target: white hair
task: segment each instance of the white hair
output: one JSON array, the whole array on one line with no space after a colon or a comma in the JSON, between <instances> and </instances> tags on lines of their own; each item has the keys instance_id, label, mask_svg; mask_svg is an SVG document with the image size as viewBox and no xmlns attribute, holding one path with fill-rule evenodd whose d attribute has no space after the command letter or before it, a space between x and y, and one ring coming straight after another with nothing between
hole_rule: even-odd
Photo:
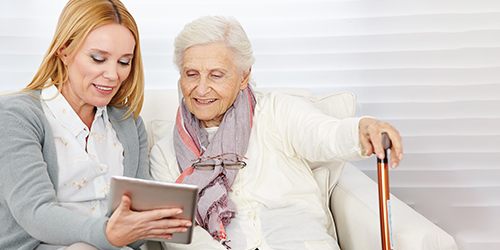
<instances>
[{"instance_id":1,"label":"white hair","mask_svg":"<svg viewBox=\"0 0 500 250\"><path fill-rule=\"evenodd\" d=\"M212 16L203 16L185 25L184 29L176 36L174 43L174 49L173 61L179 71L183 66L184 54L185 50L192 46L220 42L224 43L226 46L234 51L236 58L236 64L243 74L246 74L255 61L250 41L240 23L234 17Z\"/></svg>"}]
</instances>

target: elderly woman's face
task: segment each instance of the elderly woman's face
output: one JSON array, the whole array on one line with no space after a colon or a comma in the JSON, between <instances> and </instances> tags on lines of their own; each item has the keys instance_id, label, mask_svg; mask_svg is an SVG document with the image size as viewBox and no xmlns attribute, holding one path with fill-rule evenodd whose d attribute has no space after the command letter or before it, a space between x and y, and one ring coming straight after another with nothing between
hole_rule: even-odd
<instances>
[{"instance_id":1,"label":"elderly woman's face","mask_svg":"<svg viewBox=\"0 0 500 250\"><path fill-rule=\"evenodd\" d=\"M240 90L245 89L247 86L250 70L244 75L235 64L234 56L234 52L220 43L209 43L211 44L193 46L187 49L184 56L183 67L180 72L181 76L180 83L181 87L188 109L200 120L203 127L214 127L219 126L228 108L232 106Z\"/></svg>"}]
</instances>

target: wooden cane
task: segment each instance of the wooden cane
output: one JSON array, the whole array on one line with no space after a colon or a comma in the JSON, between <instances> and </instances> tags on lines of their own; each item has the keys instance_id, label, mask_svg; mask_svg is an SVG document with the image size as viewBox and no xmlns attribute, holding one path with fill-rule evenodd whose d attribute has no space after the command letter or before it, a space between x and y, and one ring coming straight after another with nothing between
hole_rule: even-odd
<instances>
[{"instance_id":1,"label":"wooden cane","mask_svg":"<svg viewBox=\"0 0 500 250\"><path fill-rule=\"evenodd\" d=\"M380 218L382 245L382 250L393 250L392 230L391 225L390 198L389 186L388 171L388 156L387 151L391 146L391 142L387 134L383 132L382 137L382 142L384 149L385 157L382 159L377 158L378 170L378 182L379 198Z\"/></svg>"}]
</instances>

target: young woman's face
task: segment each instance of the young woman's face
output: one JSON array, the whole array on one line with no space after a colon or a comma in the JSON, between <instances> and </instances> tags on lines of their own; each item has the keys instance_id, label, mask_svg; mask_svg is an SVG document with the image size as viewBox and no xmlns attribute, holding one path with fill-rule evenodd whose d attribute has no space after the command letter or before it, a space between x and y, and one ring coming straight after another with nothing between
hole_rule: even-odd
<instances>
[{"instance_id":1,"label":"young woman's face","mask_svg":"<svg viewBox=\"0 0 500 250\"><path fill-rule=\"evenodd\" d=\"M107 106L120 87L122 82L127 78L130 72L136 43L132 32L127 28L118 24L109 24L100 27L90 32L86 38L82 46L75 54L71 62L66 55L61 57L62 62L67 66L69 79L65 82L62 90L62 94L77 113L84 112L87 110L92 110L96 107Z\"/></svg>"},{"instance_id":2,"label":"young woman's face","mask_svg":"<svg viewBox=\"0 0 500 250\"><path fill-rule=\"evenodd\" d=\"M211 44L193 46L187 49L184 54L183 67L180 72L180 84L185 101L188 108L201 122L202 126L207 127L214 127L219 126L228 108L232 106L240 90L247 88L249 73L245 75L240 72L234 60L234 52L221 43L209 43Z\"/></svg>"}]
</instances>

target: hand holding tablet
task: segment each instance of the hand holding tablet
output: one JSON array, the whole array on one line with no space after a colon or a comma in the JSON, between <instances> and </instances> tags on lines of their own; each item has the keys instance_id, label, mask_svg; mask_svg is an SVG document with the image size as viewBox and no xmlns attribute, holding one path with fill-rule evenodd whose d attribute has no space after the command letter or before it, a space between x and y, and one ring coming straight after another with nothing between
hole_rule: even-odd
<instances>
[{"instance_id":1,"label":"hand holding tablet","mask_svg":"<svg viewBox=\"0 0 500 250\"><path fill-rule=\"evenodd\" d=\"M106 228L106 234L111 243L113 243L110 237L121 238L129 238L127 237L119 237L111 228L108 236L108 227L121 228L126 228L127 218L134 216L139 217L132 220L143 219L150 221L143 226L156 228L149 233L141 236L136 240L143 239L189 244L191 241L194 228L186 225L194 225L197 197L198 199L198 188L192 185L169 183L125 177L112 177L111 184L108 215L114 213L111 217ZM120 217L119 220L112 217ZM119 230L126 234L125 230Z\"/></svg>"}]
</instances>

